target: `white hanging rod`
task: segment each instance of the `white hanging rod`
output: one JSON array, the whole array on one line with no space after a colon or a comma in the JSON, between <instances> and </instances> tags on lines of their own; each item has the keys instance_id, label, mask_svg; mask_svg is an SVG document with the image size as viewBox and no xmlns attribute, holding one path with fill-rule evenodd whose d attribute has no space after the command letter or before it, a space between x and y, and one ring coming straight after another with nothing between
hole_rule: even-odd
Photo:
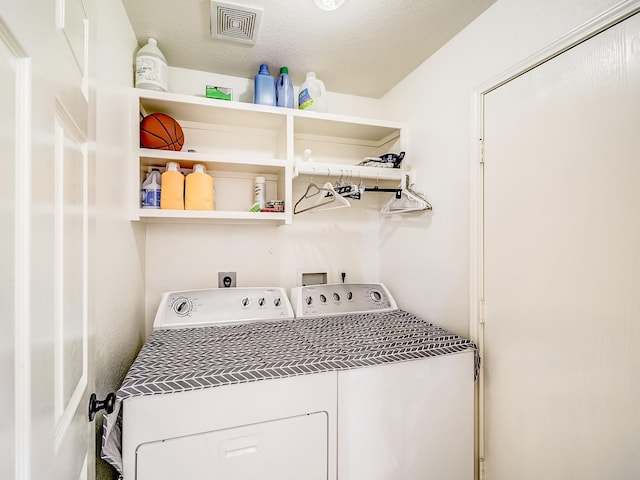
<instances>
[{"instance_id":1,"label":"white hanging rod","mask_svg":"<svg viewBox=\"0 0 640 480\"><path fill-rule=\"evenodd\" d=\"M401 181L406 173L400 168L391 168L369 167L353 165L320 163L311 161L295 161L293 175L295 177L304 174L319 176L323 175L335 177L336 176L351 176L359 178L367 179L390 180Z\"/></svg>"}]
</instances>

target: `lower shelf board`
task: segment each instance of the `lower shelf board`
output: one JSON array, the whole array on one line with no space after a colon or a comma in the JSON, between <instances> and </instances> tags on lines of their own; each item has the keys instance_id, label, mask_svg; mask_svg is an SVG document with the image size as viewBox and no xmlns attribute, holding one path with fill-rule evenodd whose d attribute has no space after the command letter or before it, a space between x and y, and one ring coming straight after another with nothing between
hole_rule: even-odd
<instances>
[{"instance_id":1,"label":"lower shelf board","mask_svg":"<svg viewBox=\"0 0 640 480\"><path fill-rule=\"evenodd\" d=\"M210 211L184 210L138 209L135 213L134 220L150 223L224 223L231 224L235 223L242 224L264 223L265 224L291 224L291 215L284 212L280 213L270 212L221 211L217 210Z\"/></svg>"}]
</instances>

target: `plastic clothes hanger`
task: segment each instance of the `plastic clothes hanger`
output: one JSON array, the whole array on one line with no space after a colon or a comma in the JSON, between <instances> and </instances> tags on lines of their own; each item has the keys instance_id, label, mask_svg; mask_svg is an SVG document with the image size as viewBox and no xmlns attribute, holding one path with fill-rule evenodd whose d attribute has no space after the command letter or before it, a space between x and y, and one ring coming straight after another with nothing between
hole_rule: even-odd
<instances>
[{"instance_id":1,"label":"plastic clothes hanger","mask_svg":"<svg viewBox=\"0 0 640 480\"><path fill-rule=\"evenodd\" d=\"M381 210L381 213L386 214L404 213L407 212L427 210L432 210L432 206L426 199L422 193L414 191L409 185L409 177L406 175L406 185L403 189L402 187L400 196L395 196L384 205Z\"/></svg>"},{"instance_id":2,"label":"plastic clothes hanger","mask_svg":"<svg viewBox=\"0 0 640 480\"><path fill-rule=\"evenodd\" d=\"M293 213L297 214L312 210L321 211L343 208L351 206L348 200L336 192L331 182L326 182L321 188L314 183L310 183L302 197L295 203ZM317 196L315 203L309 206L300 205L306 200L311 199Z\"/></svg>"}]
</instances>

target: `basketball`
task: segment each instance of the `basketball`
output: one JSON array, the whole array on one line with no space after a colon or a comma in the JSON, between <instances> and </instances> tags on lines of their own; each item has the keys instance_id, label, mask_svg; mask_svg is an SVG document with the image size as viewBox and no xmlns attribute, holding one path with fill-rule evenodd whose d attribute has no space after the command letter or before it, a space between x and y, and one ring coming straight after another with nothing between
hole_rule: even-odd
<instances>
[{"instance_id":1,"label":"basketball","mask_svg":"<svg viewBox=\"0 0 640 480\"><path fill-rule=\"evenodd\" d=\"M143 118L140 125L140 146L144 148L168 150L180 151L184 143L184 135L182 129L177 121L168 115L160 113L153 113Z\"/></svg>"}]
</instances>

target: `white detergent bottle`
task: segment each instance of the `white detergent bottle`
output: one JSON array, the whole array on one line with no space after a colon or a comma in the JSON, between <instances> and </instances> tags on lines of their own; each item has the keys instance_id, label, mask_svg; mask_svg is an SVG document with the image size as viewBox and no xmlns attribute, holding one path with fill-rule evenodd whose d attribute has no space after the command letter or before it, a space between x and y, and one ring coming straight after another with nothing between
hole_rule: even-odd
<instances>
[{"instance_id":1,"label":"white detergent bottle","mask_svg":"<svg viewBox=\"0 0 640 480\"><path fill-rule=\"evenodd\" d=\"M163 54L157 46L157 41L153 38L149 38L148 43L138 50L136 57L135 80L135 87L159 91L167 92L167 86L168 64Z\"/></svg>"},{"instance_id":2,"label":"white detergent bottle","mask_svg":"<svg viewBox=\"0 0 640 480\"><path fill-rule=\"evenodd\" d=\"M141 193L141 208L153 208L158 209L160 208L161 188L161 175L158 168L152 168L152 170L142 184Z\"/></svg>"},{"instance_id":3,"label":"white detergent bottle","mask_svg":"<svg viewBox=\"0 0 640 480\"><path fill-rule=\"evenodd\" d=\"M308 71L305 82L300 86L298 108L302 110L308 110L320 112L327 112L328 105L325 84L320 80L316 78L316 74Z\"/></svg>"}]
</instances>

